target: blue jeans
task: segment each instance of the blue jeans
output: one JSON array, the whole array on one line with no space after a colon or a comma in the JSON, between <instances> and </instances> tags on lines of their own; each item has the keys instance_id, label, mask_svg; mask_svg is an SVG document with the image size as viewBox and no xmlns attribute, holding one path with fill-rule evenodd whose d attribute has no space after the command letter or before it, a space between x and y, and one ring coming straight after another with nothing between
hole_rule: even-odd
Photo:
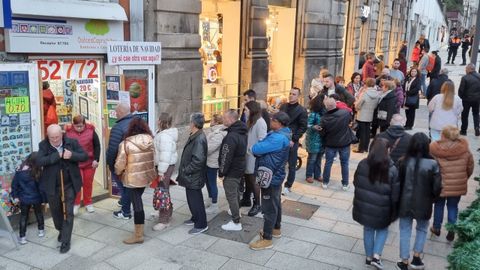
<instances>
[{"instance_id":1,"label":"blue jeans","mask_svg":"<svg viewBox=\"0 0 480 270\"><path fill-rule=\"evenodd\" d=\"M207 167L207 184L206 182L207 189L209 196L210 199L211 197L212 203L217 203L218 197L217 177L218 168L213 168Z\"/></svg>"},{"instance_id":2,"label":"blue jeans","mask_svg":"<svg viewBox=\"0 0 480 270\"><path fill-rule=\"evenodd\" d=\"M308 156L306 168L306 178L312 177L312 175L314 179L319 179L321 175L321 162L324 151L322 148L319 153L308 153Z\"/></svg>"},{"instance_id":3,"label":"blue jeans","mask_svg":"<svg viewBox=\"0 0 480 270\"><path fill-rule=\"evenodd\" d=\"M364 246L365 252L367 257L371 258L374 254L381 255L388 235L388 227L386 227L382 229L375 229L371 227L365 226L364 227L363 235L364 241Z\"/></svg>"},{"instance_id":4,"label":"blue jeans","mask_svg":"<svg viewBox=\"0 0 480 270\"><path fill-rule=\"evenodd\" d=\"M413 218L409 217L404 217L399 219L400 241L400 258L403 260L408 260L410 253L410 244L411 234L412 228ZM427 236L427 232L429 224L429 220L416 220L416 234L413 252L418 253L423 253L424 246Z\"/></svg>"},{"instance_id":5,"label":"blue jeans","mask_svg":"<svg viewBox=\"0 0 480 270\"><path fill-rule=\"evenodd\" d=\"M341 167L342 181L342 185L348 185L349 181L349 167L350 149L350 145L345 147L340 148L336 148L326 147L325 152L325 156L326 160L323 175L323 183L328 185L330 178L331 169L335 156L338 151L340 159Z\"/></svg>"},{"instance_id":6,"label":"blue jeans","mask_svg":"<svg viewBox=\"0 0 480 270\"><path fill-rule=\"evenodd\" d=\"M432 141L437 141L441 139L441 131L439 130L434 129L430 129L430 136Z\"/></svg>"},{"instance_id":7,"label":"blue jeans","mask_svg":"<svg viewBox=\"0 0 480 270\"><path fill-rule=\"evenodd\" d=\"M421 80L422 92L424 96L427 96L427 89L426 80L427 74L421 73L421 77L420 78Z\"/></svg>"},{"instance_id":8,"label":"blue jeans","mask_svg":"<svg viewBox=\"0 0 480 270\"><path fill-rule=\"evenodd\" d=\"M441 229L442 222L443 222L445 203L446 203L447 207L448 224L455 224L457 219L458 213L458 205L460 200L460 196L456 196L454 197L441 197L435 202L434 207L434 212L433 227L436 229Z\"/></svg>"},{"instance_id":9,"label":"blue jeans","mask_svg":"<svg viewBox=\"0 0 480 270\"><path fill-rule=\"evenodd\" d=\"M288 171L287 182L285 183L285 187L291 188L295 180L296 172L296 168L298 155L298 151L299 143L295 142L293 146L290 149L288 163Z\"/></svg>"},{"instance_id":10,"label":"blue jeans","mask_svg":"<svg viewBox=\"0 0 480 270\"><path fill-rule=\"evenodd\" d=\"M130 194L127 189L123 184L119 177L114 173L111 173L112 177L112 180L116 182L120 191L120 196L121 196L120 200L122 213L126 215L130 215L131 213L131 199Z\"/></svg>"}]
</instances>

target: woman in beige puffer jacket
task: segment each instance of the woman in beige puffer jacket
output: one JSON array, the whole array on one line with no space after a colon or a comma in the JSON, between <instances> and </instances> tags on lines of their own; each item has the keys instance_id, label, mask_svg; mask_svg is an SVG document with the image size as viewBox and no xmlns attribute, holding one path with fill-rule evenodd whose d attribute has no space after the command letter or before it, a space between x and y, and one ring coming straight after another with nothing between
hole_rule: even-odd
<instances>
[{"instance_id":1,"label":"woman in beige puffer jacket","mask_svg":"<svg viewBox=\"0 0 480 270\"><path fill-rule=\"evenodd\" d=\"M157 173L155 169L154 156L154 146L152 134L146 122L139 118L134 118L130 123L124 139L120 144L115 164L115 173L121 176L122 183L130 194L134 210L134 217L135 231L133 236L123 241L126 244L143 243L143 236L145 217L142 200L142 195L146 187L157 177Z\"/></svg>"},{"instance_id":2,"label":"woman in beige puffer jacket","mask_svg":"<svg viewBox=\"0 0 480 270\"><path fill-rule=\"evenodd\" d=\"M460 137L458 128L454 126L448 125L442 131L441 136L441 140L430 143L430 152L435 158L439 164L442 178L442 189L440 197L435 203L434 212L434 220L431 232L439 237L444 214L445 203L447 204L448 216L448 224L455 224L457 219L458 211L458 205L461 196L467 194L467 182L469 178L473 173L474 165L473 157L466 139ZM449 231L446 237L450 241L454 241L454 231Z\"/></svg>"}]
</instances>

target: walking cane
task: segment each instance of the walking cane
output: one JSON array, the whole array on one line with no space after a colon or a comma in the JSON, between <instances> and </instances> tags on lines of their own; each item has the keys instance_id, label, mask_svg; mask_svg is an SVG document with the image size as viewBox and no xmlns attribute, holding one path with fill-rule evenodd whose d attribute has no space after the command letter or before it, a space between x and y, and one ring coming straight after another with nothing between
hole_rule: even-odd
<instances>
[{"instance_id":1,"label":"walking cane","mask_svg":"<svg viewBox=\"0 0 480 270\"><path fill-rule=\"evenodd\" d=\"M65 198L64 185L64 178L63 169L61 169L60 172L61 191L61 198L63 213L63 217L65 221L67 218Z\"/></svg>"}]
</instances>

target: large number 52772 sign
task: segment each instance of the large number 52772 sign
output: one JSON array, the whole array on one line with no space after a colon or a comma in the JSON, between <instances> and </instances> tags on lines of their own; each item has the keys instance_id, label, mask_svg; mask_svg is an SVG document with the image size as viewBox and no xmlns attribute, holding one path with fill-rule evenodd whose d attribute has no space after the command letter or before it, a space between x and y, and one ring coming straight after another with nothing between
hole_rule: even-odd
<instances>
[{"instance_id":1,"label":"large number 52772 sign","mask_svg":"<svg viewBox=\"0 0 480 270\"><path fill-rule=\"evenodd\" d=\"M65 80L86 78L91 79L95 79L99 77L99 61L95 60L71 59L64 60L38 60L37 62L38 68L41 73L41 77L42 81L49 80L59 80L63 79Z\"/></svg>"}]
</instances>

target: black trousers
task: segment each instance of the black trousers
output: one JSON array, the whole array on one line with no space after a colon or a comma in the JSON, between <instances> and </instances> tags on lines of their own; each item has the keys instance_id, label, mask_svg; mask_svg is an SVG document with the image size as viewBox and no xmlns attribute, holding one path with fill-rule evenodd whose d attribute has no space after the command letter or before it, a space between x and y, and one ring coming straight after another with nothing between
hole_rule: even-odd
<instances>
[{"instance_id":1,"label":"black trousers","mask_svg":"<svg viewBox=\"0 0 480 270\"><path fill-rule=\"evenodd\" d=\"M33 207L38 225L38 230L44 230L44 218L42 210L42 204L26 204L20 203L20 207L21 213L19 225L20 229L19 230L19 236L21 237L25 237L30 209Z\"/></svg>"},{"instance_id":2,"label":"black trousers","mask_svg":"<svg viewBox=\"0 0 480 270\"><path fill-rule=\"evenodd\" d=\"M462 100L463 109L461 117L462 118L461 131L466 132L468 128L468 118L470 110L471 108L473 116L473 121L475 130L479 129L479 102L477 101L470 101Z\"/></svg>"},{"instance_id":3,"label":"black trousers","mask_svg":"<svg viewBox=\"0 0 480 270\"><path fill-rule=\"evenodd\" d=\"M454 62L457 54L458 48L455 49L449 49L448 52L448 57L447 62L451 63L450 62L450 60L453 65Z\"/></svg>"},{"instance_id":4,"label":"black trousers","mask_svg":"<svg viewBox=\"0 0 480 270\"><path fill-rule=\"evenodd\" d=\"M63 211L63 207L61 199L61 194L60 187L57 187L56 195L48 195L48 201L51 213L55 228L60 232L61 236L61 243L70 243L74 222L73 208L74 204L74 200L76 195L72 184L65 184L64 194L65 198L66 212L66 219L64 219Z\"/></svg>"},{"instance_id":5,"label":"black trousers","mask_svg":"<svg viewBox=\"0 0 480 270\"><path fill-rule=\"evenodd\" d=\"M260 188L258 184L256 182L256 178L254 174L245 174L245 179L247 190L250 190L248 191L253 192L254 198L254 204L259 205L260 203Z\"/></svg>"},{"instance_id":6,"label":"black trousers","mask_svg":"<svg viewBox=\"0 0 480 270\"><path fill-rule=\"evenodd\" d=\"M262 210L264 218L263 237L264 239L271 240L272 236L273 229L281 229L281 218L282 214L281 203L281 192L282 186L275 186L277 187L270 186L269 188L265 189L262 188Z\"/></svg>"},{"instance_id":7,"label":"black trousers","mask_svg":"<svg viewBox=\"0 0 480 270\"><path fill-rule=\"evenodd\" d=\"M462 47L462 64L463 64L465 65L467 60L466 59L466 54L468 50L468 47L467 49L463 49Z\"/></svg>"},{"instance_id":8,"label":"black trousers","mask_svg":"<svg viewBox=\"0 0 480 270\"><path fill-rule=\"evenodd\" d=\"M144 224L145 222L145 215L143 205L142 196L144 192L145 188L126 188L129 193L130 198L133 206L134 212L134 224Z\"/></svg>"},{"instance_id":9,"label":"black trousers","mask_svg":"<svg viewBox=\"0 0 480 270\"><path fill-rule=\"evenodd\" d=\"M415 118L416 109L405 109L406 117L406 123L405 127L412 128L413 128L414 124Z\"/></svg>"},{"instance_id":10,"label":"black trousers","mask_svg":"<svg viewBox=\"0 0 480 270\"><path fill-rule=\"evenodd\" d=\"M365 122L357 121L358 125L357 136L359 140L358 150L361 151L368 151L368 148L370 140L370 128L371 122Z\"/></svg>"},{"instance_id":11,"label":"black trousers","mask_svg":"<svg viewBox=\"0 0 480 270\"><path fill-rule=\"evenodd\" d=\"M200 229L206 228L207 226L206 214L205 209L203 198L202 190L200 189L190 189L186 188L186 193L187 201L189 208L190 211L192 215L191 219L194 223L194 227Z\"/></svg>"}]
</instances>

